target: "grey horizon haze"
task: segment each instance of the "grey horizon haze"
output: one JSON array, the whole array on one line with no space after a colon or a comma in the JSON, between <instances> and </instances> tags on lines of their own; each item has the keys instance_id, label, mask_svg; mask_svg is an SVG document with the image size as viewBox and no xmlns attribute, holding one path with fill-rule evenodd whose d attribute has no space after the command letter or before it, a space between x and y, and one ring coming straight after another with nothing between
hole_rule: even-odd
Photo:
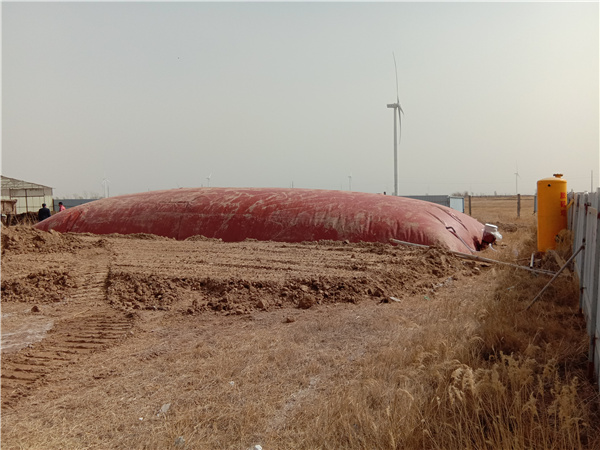
<instances>
[{"instance_id":1,"label":"grey horizon haze","mask_svg":"<svg viewBox=\"0 0 600 450\"><path fill-rule=\"evenodd\" d=\"M210 175L210 187L285 187L348 190L391 193L393 189L393 110L386 107L397 100L393 53L397 60L400 103L403 109L401 142L398 151L399 195L444 194L467 191L476 194L515 194L517 169L519 193L534 194L537 180L562 172L570 190L589 190L592 170L596 189L600 174L599 151L599 3L151 3L32 3L2 2L2 175L55 187L55 196L104 192L103 179L110 179L110 195L183 187L206 186Z\"/></svg>"}]
</instances>

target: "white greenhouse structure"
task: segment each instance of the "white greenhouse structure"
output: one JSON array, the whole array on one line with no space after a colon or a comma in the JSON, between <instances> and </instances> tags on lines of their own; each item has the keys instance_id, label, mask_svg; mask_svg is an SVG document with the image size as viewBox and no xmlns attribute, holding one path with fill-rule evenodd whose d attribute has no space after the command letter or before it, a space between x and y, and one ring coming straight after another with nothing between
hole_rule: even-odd
<instances>
[{"instance_id":1,"label":"white greenhouse structure","mask_svg":"<svg viewBox=\"0 0 600 450\"><path fill-rule=\"evenodd\" d=\"M14 204L14 209L13 214L19 214L27 212L37 212L42 206L44 202L49 208L53 208L53 188L47 186L3 176L1 176L1 197L3 205Z\"/></svg>"}]
</instances>

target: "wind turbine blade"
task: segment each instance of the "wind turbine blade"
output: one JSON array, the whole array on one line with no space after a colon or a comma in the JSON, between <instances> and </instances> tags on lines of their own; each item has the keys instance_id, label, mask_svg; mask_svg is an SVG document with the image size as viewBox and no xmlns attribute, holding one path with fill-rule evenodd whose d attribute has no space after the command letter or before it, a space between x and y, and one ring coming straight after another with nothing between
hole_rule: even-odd
<instances>
[{"instance_id":1,"label":"wind turbine blade","mask_svg":"<svg viewBox=\"0 0 600 450\"><path fill-rule=\"evenodd\" d=\"M395 68L396 85L397 93L397 102L399 106L399 94L398 81L397 70L397 66L396 61L395 54L393 51L393 56Z\"/></svg>"}]
</instances>

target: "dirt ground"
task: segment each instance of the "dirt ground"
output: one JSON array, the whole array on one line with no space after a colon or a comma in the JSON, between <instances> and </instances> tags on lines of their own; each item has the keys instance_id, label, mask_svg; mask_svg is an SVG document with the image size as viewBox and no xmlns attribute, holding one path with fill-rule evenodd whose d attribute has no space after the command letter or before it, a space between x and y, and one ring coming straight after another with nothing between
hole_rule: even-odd
<instances>
[{"instance_id":1,"label":"dirt ground","mask_svg":"<svg viewBox=\"0 0 600 450\"><path fill-rule=\"evenodd\" d=\"M494 267L457 258L439 249L419 249L381 244L350 244L326 241L291 244L248 240L237 244L198 236L182 242L150 235L106 236L47 233L25 226L2 228L2 448L164 448L161 440L177 447L182 430L166 429L160 419L186 409L192 394L216 386L211 394L228 399L237 380L256 380L248 394L260 408L260 395L280 395L277 410L264 412L264 424L245 437L226 438L230 431L213 429L214 441L206 445L187 435L187 448L247 448L259 442L281 442L283 430L304 398L333 382L386 336L389 323L416 332L427 325L427 311L449 304L447 320L455 323L462 304L489 293ZM224 366L243 357L252 358L252 347L263 348L286 340L286 336L294 336L279 352L294 348L293 358L307 362L294 383L282 374L281 381L261 380L275 363L262 360L264 374L246 373L254 363L240 361L236 367ZM529 226L531 220L509 218L501 232ZM218 354L228 354L230 359L204 369L189 364L207 363ZM463 317L460 326L469 329L473 317ZM336 367L337 375L324 376ZM210 403L205 396L197 402ZM292 443L297 436L286 437Z\"/></svg>"},{"instance_id":2,"label":"dirt ground","mask_svg":"<svg viewBox=\"0 0 600 450\"><path fill-rule=\"evenodd\" d=\"M295 244L251 241L230 243L200 237L179 241L149 235L105 236L47 233L23 226L2 229L2 236L2 404L9 406L26 394L58 366L78 361L86 355L106 348L132 336L142 317L148 317L147 311L163 311L156 318L196 316L208 315L212 318L232 315L249 317L260 312L269 312L292 317L302 310L324 308L338 304L389 303L417 295L432 296L445 285L480 273L481 269L474 263L461 261L439 249L424 250L380 244L348 244L326 241Z\"/></svg>"}]
</instances>

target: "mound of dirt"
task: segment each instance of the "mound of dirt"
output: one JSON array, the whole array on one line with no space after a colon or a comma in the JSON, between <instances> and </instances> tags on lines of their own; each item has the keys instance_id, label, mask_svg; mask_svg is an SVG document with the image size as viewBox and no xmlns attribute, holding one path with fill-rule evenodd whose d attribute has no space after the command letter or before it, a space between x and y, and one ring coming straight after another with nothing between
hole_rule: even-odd
<instances>
[{"instance_id":1,"label":"mound of dirt","mask_svg":"<svg viewBox=\"0 0 600 450\"><path fill-rule=\"evenodd\" d=\"M190 313L213 311L231 314L243 314L258 310L267 310L289 306L306 309L316 304L355 303L370 299L385 301L390 297L401 298L417 294L435 295L436 289L462 276L470 276L480 272L473 262L465 262L440 249L433 248L425 250L420 249L400 251L388 245L369 245L369 249L378 254L388 254L383 265L379 267L369 267L357 257L351 268L356 275L344 276L325 274L309 277L293 276L287 279L246 278L225 275L221 278L217 277L198 276L191 273L184 277L114 271L109 274L107 286L108 301L114 306L125 309L180 310ZM344 248L335 246L330 251Z\"/></svg>"},{"instance_id":2,"label":"mound of dirt","mask_svg":"<svg viewBox=\"0 0 600 450\"><path fill-rule=\"evenodd\" d=\"M1 234L1 249L2 255L6 254L18 254L35 252L40 253L71 252L75 252L84 248L90 248L92 244L84 241L77 236L71 233L63 234L55 231L45 232L26 225L11 227L2 227Z\"/></svg>"},{"instance_id":3,"label":"mound of dirt","mask_svg":"<svg viewBox=\"0 0 600 450\"><path fill-rule=\"evenodd\" d=\"M142 240L165 241L173 240L173 238L155 235L156 234L142 233L123 234L117 233L112 233L103 235L108 238L134 239ZM91 233L84 233L87 235L94 235Z\"/></svg>"},{"instance_id":4,"label":"mound of dirt","mask_svg":"<svg viewBox=\"0 0 600 450\"><path fill-rule=\"evenodd\" d=\"M185 241L206 241L223 242L221 238L211 238L201 235L193 235L195 236L191 236L185 239Z\"/></svg>"},{"instance_id":5,"label":"mound of dirt","mask_svg":"<svg viewBox=\"0 0 600 450\"><path fill-rule=\"evenodd\" d=\"M140 275L120 272L118 273L110 273L107 283L107 294L110 304L117 305L139 309L168 309L177 297L177 283L172 280L165 279L150 275Z\"/></svg>"},{"instance_id":6,"label":"mound of dirt","mask_svg":"<svg viewBox=\"0 0 600 450\"><path fill-rule=\"evenodd\" d=\"M38 272L33 272L22 278L18 279L7 280L3 279L1 283L1 298L2 302L26 302L49 303L61 301L68 292L78 287L77 283L68 272L55 270L43 270Z\"/></svg>"}]
</instances>

